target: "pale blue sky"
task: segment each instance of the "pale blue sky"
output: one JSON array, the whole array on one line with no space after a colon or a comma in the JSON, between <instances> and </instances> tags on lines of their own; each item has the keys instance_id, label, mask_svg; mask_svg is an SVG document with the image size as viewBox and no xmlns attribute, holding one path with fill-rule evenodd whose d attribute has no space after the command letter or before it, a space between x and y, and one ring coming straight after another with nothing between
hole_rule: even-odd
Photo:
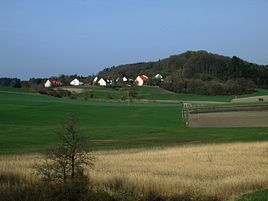
<instances>
[{"instance_id":1,"label":"pale blue sky","mask_svg":"<svg viewBox=\"0 0 268 201\"><path fill-rule=\"evenodd\" d=\"M141 61L153 61L190 50L206 50L210 52L231 56L236 55L246 60L260 64L268 64L268 0L262 0L0 0L0 77L9 76L27 79L31 77L47 77L62 74L72 74L89 75L110 66Z\"/></svg>"}]
</instances>

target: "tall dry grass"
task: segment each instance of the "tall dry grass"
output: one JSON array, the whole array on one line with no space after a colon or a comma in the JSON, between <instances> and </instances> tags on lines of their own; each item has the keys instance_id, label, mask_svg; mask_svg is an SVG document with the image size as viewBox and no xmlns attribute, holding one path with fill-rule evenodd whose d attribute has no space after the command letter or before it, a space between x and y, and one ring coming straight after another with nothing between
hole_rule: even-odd
<instances>
[{"instance_id":1,"label":"tall dry grass","mask_svg":"<svg viewBox=\"0 0 268 201\"><path fill-rule=\"evenodd\" d=\"M143 150L128 150L100 152L95 152L96 160L96 164L94 170L88 170L91 177L94 188L99 189L104 189L111 192L120 190L125 191L130 191L136 194L145 194L149 192L155 192L165 196L188 193L200 196L214 196L224 200L228 200L234 196L258 189L268 187L268 142L257 143L244 143L222 144L187 146L170 148ZM33 181L37 178L32 173L31 167L39 160L39 155L18 155L16 156L0 156L0 172L5 172L19 174Z\"/></svg>"}]
</instances>

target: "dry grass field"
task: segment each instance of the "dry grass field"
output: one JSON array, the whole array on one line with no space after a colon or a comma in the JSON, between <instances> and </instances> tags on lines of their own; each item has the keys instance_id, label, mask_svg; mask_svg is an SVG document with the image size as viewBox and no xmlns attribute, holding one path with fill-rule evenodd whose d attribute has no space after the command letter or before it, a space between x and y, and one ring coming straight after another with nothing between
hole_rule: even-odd
<instances>
[{"instance_id":1,"label":"dry grass field","mask_svg":"<svg viewBox=\"0 0 268 201\"><path fill-rule=\"evenodd\" d=\"M265 111L243 111L221 112L202 113L194 114L190 114L188 118L190 128L212 128L245 127L268 127L268 112L267 110Z\"/></svg>"},{"instance_id":2,"label":"dry grass field","mask_svg":"<svg viewBox=\"0 0 268 201\"><path fill-rule=\"evenodd\" d=\"M96 165L94 170L88 170L92 180L94 188L99 189L104 189L109 192L118 191L130 191L136 194L141 194L150 192L156 192L163 195L174 195L187 192L199 196L215 196L224 200L228 200L236 196L252 191L268 187L268 142L259 143L242 143L222 144L200 145L185 146L170 148L143 150L128 150L116 151L94 152L96 159ZM34 182L37 178L32 172L32 166L41 159L37 155L2 155L0 158L0 172L5 173L18 174Z\"/></svg>"}]
</instances>

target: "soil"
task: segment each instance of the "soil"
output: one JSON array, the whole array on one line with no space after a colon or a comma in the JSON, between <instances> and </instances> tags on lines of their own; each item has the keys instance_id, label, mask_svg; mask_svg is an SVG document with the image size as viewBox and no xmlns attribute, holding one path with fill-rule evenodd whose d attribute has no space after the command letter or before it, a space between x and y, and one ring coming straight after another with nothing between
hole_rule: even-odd
<instances>
[{"instance_id":1,"label":"soil","mask_svg":"<svg viewBox=\"0 0 268 201\"><path fill-rule=\"evenodd\" d=\"M198 113L192 114L190 113L188 118L189 126L189 127L194 128L221 128L242 127L268 127L268 112L267 110L265 111L236 111L224 112L202 113Z\"/></svg>"}]
</instances>

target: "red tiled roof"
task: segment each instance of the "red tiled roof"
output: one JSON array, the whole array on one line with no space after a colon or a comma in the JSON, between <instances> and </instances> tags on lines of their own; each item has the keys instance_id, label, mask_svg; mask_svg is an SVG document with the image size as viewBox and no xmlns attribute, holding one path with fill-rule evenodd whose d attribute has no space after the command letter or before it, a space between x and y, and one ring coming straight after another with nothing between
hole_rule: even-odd
<instances>
[{"instance_id":1,"label":"red tiled roof","mask_svg":"<svg viewBox=\"0 0 268 201\"><path fill-rule=\"evenodd\" d=\"M60 85L62 83L60 81L56 80L50 80L50 82L54 85Z\"/></svg>"},{"instance_id":2,"label":"red tiled roof","mask_svg":"<svg viewBox=\"0 0 268 201\"><path fill-rule=\"evenodd\" d=\"M148 77L145 75L141 75L140 78L144 81L148 80Z\"/></svg>"}]
</instances>

